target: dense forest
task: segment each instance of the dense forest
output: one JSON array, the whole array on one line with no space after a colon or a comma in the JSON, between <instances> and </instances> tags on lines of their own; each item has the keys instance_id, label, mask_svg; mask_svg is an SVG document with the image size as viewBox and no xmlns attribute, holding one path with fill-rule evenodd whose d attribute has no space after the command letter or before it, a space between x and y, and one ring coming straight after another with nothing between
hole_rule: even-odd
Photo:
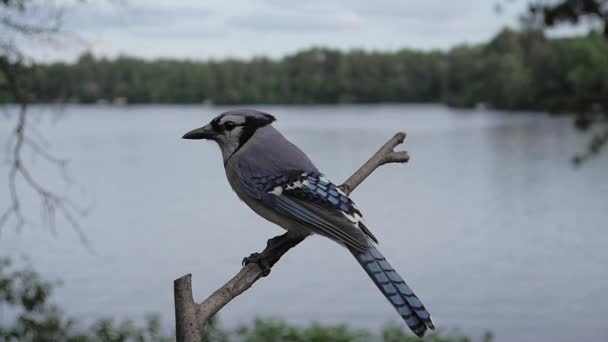
<instances>
[{"instance_id":1,"label":"dense forest","mask_svg":"<svg viewBox=\"0 0 608 342\"><path fill-rule=\"evenodd\" d=\"M125 56L110 60L84 53L75 64L58 63L34 65L28 68L30 94L38 94L34 102L52 102L91 103L123 97L130 103L193 103L210 102L218 104L279 104L406 102L443 102L453 106L473 106L481 102L496 108L560 111L590 111L608 108L608 42L600 33L592 32L585 36L569 38L549 38L539 31L518 32L506 29L485 44L459 46L447 51L420 51L405 49L394 52L383 52L355 50L346 52L323 48L312 48L275 60L262 57L245 60L230 59L219 61L154 60L150 61ZM0 100L6 102L11 100L7 93L0 90Z\"/></svg>"}]
</instances>

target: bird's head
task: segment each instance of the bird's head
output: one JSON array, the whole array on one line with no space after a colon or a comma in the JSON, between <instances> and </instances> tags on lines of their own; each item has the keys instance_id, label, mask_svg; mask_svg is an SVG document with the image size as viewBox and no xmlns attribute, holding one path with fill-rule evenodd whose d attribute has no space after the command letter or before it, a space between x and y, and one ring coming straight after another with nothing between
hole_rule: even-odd
<instances>
[{"instance_id":1,"label":"bird's head","mask_svg":"<svg viewBox=\"0 0 608 342\"><path fill-rule=\"evenodd\" d=\"M275 117L269 114L255 110L247 109L243 109L225 112L217 116L208 124L200 128L195 129L185 134L182 139L203 139L216 141L220 147L225 161L243 146L253 135L257 129L268 125L275 121Z\"/></svg>"}]
</instances>

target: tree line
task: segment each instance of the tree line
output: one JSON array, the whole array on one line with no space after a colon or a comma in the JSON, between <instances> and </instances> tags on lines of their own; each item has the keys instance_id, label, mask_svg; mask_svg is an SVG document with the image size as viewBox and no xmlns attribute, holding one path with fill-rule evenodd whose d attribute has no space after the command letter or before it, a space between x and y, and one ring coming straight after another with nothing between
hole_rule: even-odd
<instances>
[{"instance_id":1,"label":"tree line","mask_svg":"<svg viewBox=\"0 0 608 342\"><path fill-rule=\"evenodd\" d=\"M608 42L600 33L592 32L584 36L565 38L548 38L540 31L517 32L506 28L487 43L459 46L447 51L420 51L408 49L392 52L353 50L346 52L325 48L310 48L277 60L261 57L245 60L234 59L201 61L160 59L151 61L133 57L123 56L114 59L98 58L89 53L84 54L74 63L36 64L28 67L27 88L34 102L92 103L124 96L131 103L192 103L211 102L217 104L296 104L404 102L442 102L452 106L470 107L482 103L499 109L589 112L608 108ZM13 100L0 86L0 101L7 102Z\"/></svg>"}]
</instances>

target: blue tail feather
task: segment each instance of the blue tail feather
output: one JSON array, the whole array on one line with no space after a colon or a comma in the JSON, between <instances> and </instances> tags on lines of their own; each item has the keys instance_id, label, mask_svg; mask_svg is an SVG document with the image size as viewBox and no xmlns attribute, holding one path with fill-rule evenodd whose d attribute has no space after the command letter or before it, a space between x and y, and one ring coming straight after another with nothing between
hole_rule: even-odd
<instances>
[{"instance_id":1,"label":"blue tail feather","mask_svg":"<svg viewBox=\"0 0 608 342\"><path fill-rule=\"evenodd\" d=\"M417 335L422 337L428 329L435 329L430 317L429 313L418 298L411 289L373 244L370 243L367 252L362 252L351 249L350 250L372 280L397 311L411 330Z\"/></svg>"}]
</instances>

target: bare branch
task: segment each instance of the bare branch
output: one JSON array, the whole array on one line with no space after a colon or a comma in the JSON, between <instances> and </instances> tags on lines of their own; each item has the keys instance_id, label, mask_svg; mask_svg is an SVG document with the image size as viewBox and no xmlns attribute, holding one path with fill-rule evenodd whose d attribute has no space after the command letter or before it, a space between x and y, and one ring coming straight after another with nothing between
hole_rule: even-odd
<instances>
[{"instance_id":1,"label":"bare branch","mask_svg":"<svg viewBox=\"0 0 608 342\"><path fill-rule=\"evenodd\" d=\"M576 155L572 160L575 166L579 166L590 159L599 154L605 146L608 146L608 125L604 124L603 130L593 135L592 136L588 144L587 151L583 153Z\"/></svg>"},{"instance_id":2,"label":"bare branch","mask_svg":"<svg viewBox=\"0 0 608 342\"><path fill-rule=\"evenodd\" d=\"M4 27L4 31L13 31L12 34L20 34L28 37L43 36L52 36L60 31L63 13L62 9L51 2L46 3L41 6L33 3L26 4L25 0L17 3L5 3L0 5L0 27Z\"/></svg>"},{"instance_id":3,"label":"bare branch","mask_svg":"<svg viewBox=\"0 0 608 342\"><path fill-rule=\"evenodd\" d=\"M405 140L406 135L403 131L396 134L379 149L372 157L349 178L339 187L347 193L351 192L363 181L378 167L387 163L405 163L409 161L409 154L405 151L395 152L394 148Z\"/></svg>"},{"instance_id":4,"label":"bare branch","mask_svg":"<svg viewBox=\"0 0 608 342\"><path fill-rule=\"evenodd\" d=\"M0 55L0 71L5 77L8 89L20 105L16 123L7 145L9 167L8 178L10 204L0 215L0 229L13 218L18 231L26 224L21 203L17 184L20 179L39 196L40 202L41 216L52 232L56 232L55 228L57 217L63 218L77 234L81 241L87 248L92 249L78 222L77 217L84 215L86 211L68 199L58 195L38 182L26 166L23 157L24 149L28 148L33 153L58 167L65 180L69 182L66 169L67 161L54 156L45 148L27 135L28 127L27 113L28 101L27 91L20 85L21 69L20 61L12 62L8 57Z\"/></svg>"},{"instance_id":5,"label":"bare branch","mask_svg":"<svg viewBox=\"0 0 608 342\"><path fill-rule=\"evenodd\" d=\"M60 21L58 19L48 26L44 26L40 25L27 23L23 22L17 22L9 17L2 17L0 20L0 24L4 25L7 29L11 29L23 34L34 35L53 34L59 31L60 25Z\"/></svg>"},{"instance_id":6,"label":"bare branch","mask_svg":"<svg viewBox=\"0 0 608 342\"><path fill-rule=\"evenodd\" d=\"M31 148L35 154L39 155L51 163L56 165L61 168L65 168L69 160L65 159L59 158L51 154L47 149L31 138L27 136L24 136L24 144Z\"/></svg>"},{"instance_id":7,"label":"bare branch","mask_svg":"<svg viewBox=\"0 0 608 342\"><path fill-rule=\"evenodd\" d=\"M256 263L250 263L245 266L231 279L200 304L194 302L192 292L191 273L174 280L174 293L176 320L176 338L178 342L197 342L202 340L208 321L229 302L248 289L259 279L264 276L264 270ZM403 163L409 161L409 154L404 151L397 152L393 149L403 142L406 136L404 132L399 132L379 149L375 154L344 183L340 187L346 194L350 194L376 169L380 166L389 163ZM273 263L277 261L290 248L300 242L296 241L293 245L281 252Z\"/></svg>"}]
</instances>

